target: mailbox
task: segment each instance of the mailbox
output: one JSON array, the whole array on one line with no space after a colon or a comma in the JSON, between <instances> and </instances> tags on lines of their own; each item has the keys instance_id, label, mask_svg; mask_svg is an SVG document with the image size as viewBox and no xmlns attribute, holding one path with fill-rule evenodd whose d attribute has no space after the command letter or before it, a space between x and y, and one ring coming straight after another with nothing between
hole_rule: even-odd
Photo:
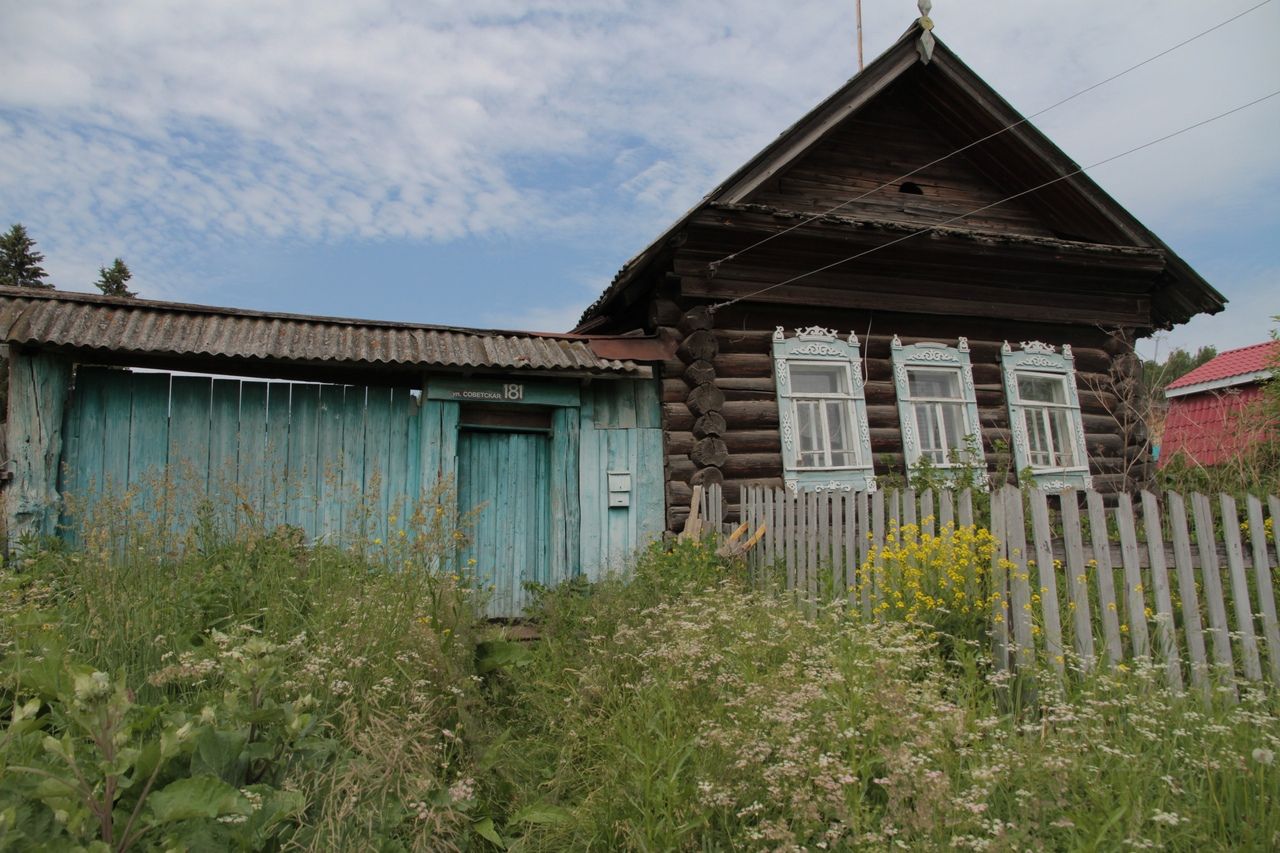
<instances>
[{"instance_id":1,"label":"mailbox","mask_svg":"<svg viewBox=\"0 0 1280 853\"><path fill-rule=\"evenodd\" d=\"M630 472L609 471L607 475L608 481L608 504L609 508L622 507L629 507L631 494L632 484Z\"/></svg>"}]
</instances>

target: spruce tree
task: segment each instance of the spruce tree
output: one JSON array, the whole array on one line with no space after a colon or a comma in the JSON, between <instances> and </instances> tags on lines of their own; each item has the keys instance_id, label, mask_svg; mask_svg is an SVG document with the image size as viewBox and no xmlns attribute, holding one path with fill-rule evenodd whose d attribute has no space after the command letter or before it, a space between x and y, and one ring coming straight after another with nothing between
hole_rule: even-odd
<instances>
[{"instance_id":1,"label":"spruce tree","mask_svg":"<svg viewBox=\"0 0 1280 853\"><path fill-rule=\"evenodd\" d=\"M131 273L121 258L117 257L109 268L100 266L100 278L95 284L104 295L122 297L135 297L136 293L127 289L127 283L131 278Z\"/></svg>"},{"instance_id":2,"label":"spruce tree","mask_svg":"<svg viewBox=\"0 0 1280 853\"><path fill-rule=\"evenodd\" d=\"M35 250L35 241L29 237L24 226L15 222L7 233L0 234L0 285L46 289L52 289L53 285L44 281L48 274L40 265L44 258L43 254Z\"/></svg>"}]
</instances>

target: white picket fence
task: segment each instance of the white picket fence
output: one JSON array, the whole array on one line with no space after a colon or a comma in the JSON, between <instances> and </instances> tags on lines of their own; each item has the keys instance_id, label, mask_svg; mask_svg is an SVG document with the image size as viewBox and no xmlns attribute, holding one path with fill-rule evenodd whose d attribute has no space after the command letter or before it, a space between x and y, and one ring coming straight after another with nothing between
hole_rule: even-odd
<instances>
[{"instance_id":1,"label":"white picket fence","mask_svg":"<svg viewBox=\"0 0 1280 853\"><path fill-rule=\"evenodd\" d=\"M870 619L880 598L875 559L888 535L912 524L924 535L942 531L948 525L986 527L996 540L989 576L991 652L999 668L1026 668L1038 657L1063 672L1069 666L1091 669L1101 658L1112 663L1145 659L1162 667L1169 687L1181 691L1186 683L1209 691L1217 678L1228 691L1236 678L1280 684L1280 634L1272 569L1280 563L1280 549L1266 525L1280 526L1280 499L1247 497L1243 515L1232 496L1179 495L1103 496L1094 492L1049 493L1006 486L988 495L953 491L801 492L747 486L741 496L741 518L752 532L764 525L765 535L747 557L752 576L762 583L772 579L811 604L838 600ZM721 519L723 502L719 487L710 487L703 496L703 517Z\"/></svg>"}]
</instances>

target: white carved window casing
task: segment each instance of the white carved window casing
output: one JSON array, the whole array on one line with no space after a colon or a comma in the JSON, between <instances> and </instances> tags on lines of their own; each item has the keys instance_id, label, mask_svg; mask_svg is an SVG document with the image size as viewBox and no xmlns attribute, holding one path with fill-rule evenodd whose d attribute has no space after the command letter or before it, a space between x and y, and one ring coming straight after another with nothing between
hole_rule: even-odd
<instances>
[{"instance_id":1,"label":"white carved window casing","mask_svg":"<svg viewBox=\"0 0 1280 853\"><path fill-rule=\"evenodd\" d=\"M968 342L966 338L960 338L954 347L939 343L919 343L905 346L895 334L892 343L892 357L905 460L909 472L923 460L945 474L953 469L972 466L983 467L981 436Z\"/></svg>"},{"instance_id":2,"label":"white carved window casing","mask_svg":"<svg viewBox=\"0 0 1280 853\"><path fill-rule=\"evenodd\" d=\"M1072 353L1069 345L1064 345L1060 353L1052 346L1039 342L1023 342L1017 351L1007 341L1002 348L1002 364L1015 461L1019 471L1030 470L1037 486L1047 490L1057 490L1093 487L1090 476Z\"/></svg>"},{"instance_id":3,"label":"white carved window casing","mask_svg":"<svg viewBox=\"0 0 1280 853\"><path fill-rule=\"evenodd\" d=\"M773 340L774 371L778 394L779 418L785 481L789 489L796 491L849 491L874 489L875 484L868 431L859 342L853 334L841 341L835 331L816 326L798 330L789 338L780 326L775 332Z\"/></svg>"}]
</instances>

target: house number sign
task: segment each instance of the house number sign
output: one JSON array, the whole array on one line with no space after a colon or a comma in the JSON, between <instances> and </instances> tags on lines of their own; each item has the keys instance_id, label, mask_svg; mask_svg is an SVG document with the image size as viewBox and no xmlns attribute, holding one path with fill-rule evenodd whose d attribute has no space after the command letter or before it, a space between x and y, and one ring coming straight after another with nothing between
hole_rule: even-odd
<instances>
[{"instance_id":1,"label":"house number sign","mask_svg":"<svg viewBox=\"0 0 1280 853\"><path fill-rule=\"evenodd\" d=\"M492 380L451 377L428 377L426 383L426 399L445 400L462 403L473 402L562 406L578 406L580 402L579 390L576 384L549 382L515 382L503 381L504 377L496 377Z\"/></svg>"}]
</instances>

